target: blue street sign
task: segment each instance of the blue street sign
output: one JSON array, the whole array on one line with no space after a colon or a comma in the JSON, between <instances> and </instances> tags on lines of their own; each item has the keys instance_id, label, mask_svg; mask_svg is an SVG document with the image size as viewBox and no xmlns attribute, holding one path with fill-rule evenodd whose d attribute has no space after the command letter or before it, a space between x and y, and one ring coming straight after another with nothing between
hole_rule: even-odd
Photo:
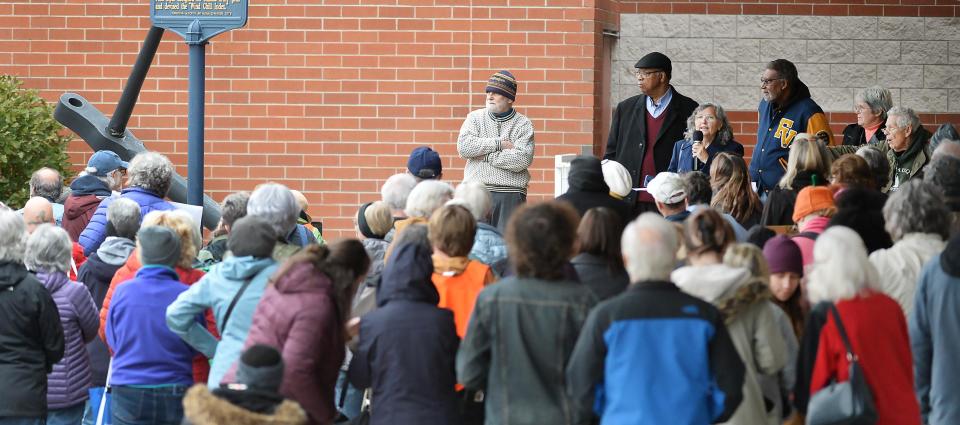
<instances>
[{"instance_id":1,"label":"blue street sign","mask_svg":"<svg viewBox=\"0 0 960 425\"><path fill-rule=\"evenodd\" d=\"M151 0L150 17L153 25L173 31L181 36L189 42L201 43L221 33L245 26L248 14L248 0ZM191 28L196 21L197 25Z\"/></svg>"}]
</instances>

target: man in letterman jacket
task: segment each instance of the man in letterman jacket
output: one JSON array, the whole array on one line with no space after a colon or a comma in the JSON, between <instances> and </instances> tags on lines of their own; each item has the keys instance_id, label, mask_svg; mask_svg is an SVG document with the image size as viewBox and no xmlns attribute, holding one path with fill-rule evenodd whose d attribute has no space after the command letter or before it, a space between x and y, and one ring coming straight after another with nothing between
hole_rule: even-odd
<instances>
[{"instance_id":1,"label":"man in letterman jacket","mask_svg":"<svg viewBox=\"0 0 960 425\"><path fill-rule=\"evenodd\" d=\"M669 84L672 72L671 59L659 52L653 52L644 56L635 64L637 81L641 94L629 98L619 103L613 115L610 132L604 157L621 163L630 172L633 188L645 187L646 175L651 178L668 169L675 142L684 138L687 120L699 103L679 93ZM657 212L653 198L646 191L632 191L625 199L633 206L633 215L648 211Z\"/></svg>"},{"instance_id":2,"label":"man in letterman jacket","mask_svg":"<svg viewBox=\"0 0 960 425\"><path fill-rule=\"evenodd\" d=\"M493 203L490 224L503 231L513 210L526 201L526 192L530 177L528 168L532 162L534 153L534 130L531 121L512 107L517 91L517 81L509 71L499 71L490 78L485 89L486 95L486 107L471 112L462 125L457 142L459 156L467 160L463 181L476 181L481 183L490 191Z\"/></svg>"}]
</instances>

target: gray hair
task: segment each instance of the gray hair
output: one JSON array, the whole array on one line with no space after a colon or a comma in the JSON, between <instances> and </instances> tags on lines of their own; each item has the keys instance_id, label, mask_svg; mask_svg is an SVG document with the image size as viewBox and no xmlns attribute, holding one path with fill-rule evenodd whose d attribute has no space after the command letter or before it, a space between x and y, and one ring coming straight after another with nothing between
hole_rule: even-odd
<instances>
[{"instance_id":1,"label":"gray hair","mask_svg":"<svg viewBox=\"0 0 960 425\"><path fill-rule=\"evenodd\" d=\"M826 300L832 302L854 297L863 290L876 284L879 275L873 264L869 261L864 243L856 232L845 226L833 226L826 229L817 239L813 251L814 259L807 286L808 297L812 305Z\"/></svg>"},{"instance_id":2,"label":"gray hair","mask_svg":"<svg viewBox=\"0 0 960 425\"><path fill-rule=\"evenodd\" d=\"M8 208L0 209L0 261L5 261L19 263L23 261L24 248L27 238L26 225L20 214Z\"/></svg>"},{"instance_id":3,"label":"gray hair","mask_svg":"<svg viewBox=\"0 0 960 425\"><path fill-rule=\"evenodd\" d=\"M77 177L82 177L87 175L91 175L102 182L110 188L114 189L117 182L113 177L113 173L110 173L105 176L97 176L91 171L96 169L92 167L88 167L87 169L78 173Z\"/></svg>"},{"instance_id":4,"label":"gray hair","mask_svg":"<svg viewBox=\"0 0 960 425\"><path fill-rule=\"evenodd\" d=\"M902 239L904 235L912 233L927 233L940 235L943 240L948 238L951 221L950 212L943 200L944 196L942 191L935 185L918 179L912 179L901 185L897 191L891 193L882 210L885 221L885 228L894 242Z\"/></svg>"},{"instance_id":5,"label":"gray hair","mask_svg":"<svg viewBox=\"0 0 960 425\"><path fill-rule=\"evenodd\" d=\"M381 188L381 196L383 201L387 203L392 210L404 210L409 196L413 189L418 183L415 177L407 173L396 174L388 178Z\"/></svg>"},{"instance_id":6,"label":"gray hair","mask_svg":"<svg viewBox=\"0 0 960 425\"><path fill-rule=\"evenodd\" d=\"M429 218L434 211L441 207L454 196L454 189L448 183L435 180L425 180L416 185L409 194L404 212L410 217L422 217Z\"/></svg>"},{"instance_id":7,"label":"gray hair","mask_svg":"<svg viewBox=\"0 0 960 425\"><path fill-rule=\"evenodd\" d=\"M714 108L716 117L721 126L715 139L723 146L734 139L734 135L728 118L723 107L717 104L707 102L699 105L687 119L687 126L686 139L691 140L694 132L696 131L696 115L708 108Z\"/></svg>"},{"instance_id":8,"label":"gray hair","mask_svg":"<svg viewBox=\"0 0 960 425\"><path fill-rule=\"evenodd\" d=\"M885 188L890 179L890 166L886 155L874 146L866 145L857 149L856 154L864 159L867 163L877 183L877 189Z\"/></svg>"},{"instance_id":9,"label":"gray hair","mask_svg":"<svg viewBox=\"0 0 960 425\"><path fill-rule=\"evenodd\" d=\"M888 112L893 106L892 94L888 89L878 86L872 86L860 90L855 96L855 102L862 101L868 105L873 113L880 115L881 119L886 119Z\"/></svg>"},{"instance_id":10,"label":"gray hair","mask_svg":"<svg viewBox=\"0 0 960 425\"><path fill-rule=\"evenodd\" d=\"M52 203L56 203L63 191L63 179L58 171L48 167L44 167L32 173L29 183L30 192L31 196L42 197L48 200Z\"/></svg>"},{"instance_id":11,"label":"gray hair","mask_svg":"<svg viewBox=\"0 0 960 425\"><path fill-rule=\"evenodd\" d=\"M278 239L286 239L296 226L300 208L299 204L293 194L286 186L276 183L266 183L258 186L251 195L247 203L247 215L260 217L267 220L276 233Z\"/></svg>"},{"instance_id":12,"label":"gray hair","mask_svg":"<svg viewBox=\"0 0 960 425\"><path fill-rule=\"evenodd\" d=\"M488 217L492 207L492 198L489 192L483 184L475 181L468 181L457 186L454 193L454 200L459 200L469 210L476 220L480 221Z\"/></svg>"},{"instance_id":13,"label":"gray hair","mask_svg":"<svg viewBox=\"0 0 960 425\"><path fill-rule=\"evenodd\" d=\"M71 268L72 252L72 243L68 234L64 229L49 224L45 224L40 226L31 234L26 243L24 258L24 263L27 269L36 272L58 272L65 273Z\"/></svg>"},{"instance_id":14,"label":"gray hair","mask_svg":"<svg viewBox=\"0 0 960 425\"><path fill-rule=\"evenodd\" d=\"M118 236L132 240L136 239L136 234L139 229L141 221L141 210L139 204L132 200L127 198L118 198L111 203L107 208L107 220L112 225Z\"/></svg>"},{"instance_id":15,"label":"gray hair","mask_svg":"<svg viewBox=\"0 0 960 425\"><path fill-rule=\"evenodd\" d=\"M915 134L922 126L920 119L913 109L905 107L897 106L890 109L887 113L887 117L895 117L894 121L897 127L903 128L907 126L911 127L912 134Z\"/></svg>"},{"instance_id":16,"label":"gray hair","mask_svg":"<svg viewBox=\"0 0 960 425\"><path fill-rule=\"evenodd\" d=\"M129 180L130 186L139 187L153 192L161 197L165 197L171 185L172 177L174 173L174 167L168 158L161 154L154 152L143 152L135 156L130 162L130 166L128 170Z\"/></svg>"},{"instance_id":17,"label":"gray hair","mask_svg":"<svg viewBox=\"0 0 960 425\"><path fill-rule=\"evenodd\" d=\"M651 280L669 280L671 273L675 266L676 260L676 255L679 245L677 228L672 224L657 214L648 212L643 214L628 225L624 230L621 241L621 248L626 270L632 282Z\"/></svg>"},{"instance_id":18,"label":"gray hair","mask_svg":"<svg viewBox=\"0 0 960 425\"><path fill-rule=\"evenodd\" d=\"M960 157L951 155L948 149L943 147L952 145L960 150L960 143L953 141L944 141L935 151L930 162L924 170L924 181L931 183L937 186L943 191L945 196L944 200L946 205L950 210L955 212L960 211L960 171Z\"/></svg>"},{"instance_id":19,"label":"gray hair","mask_svg":"<svg viewBox=\"0 0 960 425\"><path fill-rule=\"evenodd\" d=\"M221 204L221 220L224 225L232 226L235 221L247 215L247 207L251 194L245 191L233 193L225 197Z\"/></svg>"}]
</instances>

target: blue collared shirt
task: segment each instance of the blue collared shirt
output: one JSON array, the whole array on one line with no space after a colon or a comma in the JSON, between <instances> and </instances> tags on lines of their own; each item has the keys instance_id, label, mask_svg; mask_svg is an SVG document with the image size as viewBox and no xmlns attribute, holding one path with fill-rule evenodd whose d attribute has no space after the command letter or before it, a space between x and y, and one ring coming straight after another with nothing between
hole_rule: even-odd
<instances>
[{"instance_id":1,"label":"blue collared shirt","mask_svg":"<svg viewBox=\"0 0 960 425\"><path fill-rule=\"evenodd\" d=\"M669 104L672 99L673 92L672 87L668 87L668 89L665 93L661 98L659 103L657 104L654 103L652 97L647 96L646 100L646 104L647 110L653 118L658 118L665 110Z\"/></svg>"}]
</instances>

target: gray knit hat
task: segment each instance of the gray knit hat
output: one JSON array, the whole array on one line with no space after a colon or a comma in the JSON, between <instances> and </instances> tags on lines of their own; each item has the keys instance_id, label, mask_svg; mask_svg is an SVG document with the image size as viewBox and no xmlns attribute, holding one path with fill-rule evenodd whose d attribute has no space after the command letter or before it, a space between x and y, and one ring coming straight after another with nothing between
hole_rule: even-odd
<instances>
[{"instance_id":1,"label":"gray knit hat","mask_svg":"<svg viewBox=\"0 0 960 425\"><path fill-rule=\"evenodd\" d=\"M235 221L231 227L227 242L227 246L233 255L238 257L249 256L260 258L267 258L271 256L277 239L275 231L267 220L258 216L246 216Z\"/></svg>"},{"instance_id":2,"label":"gray knit hat","mask_svg":"<svg viewBox=\"0 0 960 425\"><path fill-rule=\"evenodd\" d=\"M155 265L160 265L174 268L180 259L181 253L181 243L180 236L172 229L162 226L153 225L141 228L137 233L137 243L139 246L139 254L142 266Z\"/></svg>"},{"instance_id":3,"label":"gray knit hat","mask_svg":"<svg viewBox=\"0 0 960 425\"><path fill-rule=\"evenodd\" d=\"M277 392L282 384L284 371L284 364L281 354L272 346L257 343L246 350L239 360L235 376L235 383L246 385L248 388L271 392Z\"/></svg>"}]
</instances>

